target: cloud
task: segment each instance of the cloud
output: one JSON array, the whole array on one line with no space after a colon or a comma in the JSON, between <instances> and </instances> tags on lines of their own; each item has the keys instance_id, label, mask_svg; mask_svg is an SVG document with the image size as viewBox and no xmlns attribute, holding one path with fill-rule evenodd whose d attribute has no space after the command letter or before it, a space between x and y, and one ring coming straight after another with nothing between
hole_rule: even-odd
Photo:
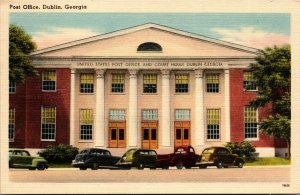
<instances>
[{"instance_id":1,"label":"cloud","mask_svg":"<svg viewBox=\"0 0 300 195\"><path fill-rule=\"evenodd\" d=\"M55 28L48 32L39 32L34 35L33 36L33 42L34 40L37 44L39 50L40 49L53 46L60 44L85 38L92 36L99 35L96 32L89 29L73 28Z\"/></svg>"},{"instance_id":2,"label":"cloud","mask_svg":"<svg viewBox=\"0 0 300 195\"><path fill-rule=\"evenodd\" d=\"M271 47L275 45L280 46L290 43L290 38L288 35L282 34L278 34L255 29L252 27L243 27L237 30L221 28L213 28L212 31L222 36L223 37L219 39L226 41L243 45L260 49L264 49L266 47Z\"/></svg>"}]
</instances>

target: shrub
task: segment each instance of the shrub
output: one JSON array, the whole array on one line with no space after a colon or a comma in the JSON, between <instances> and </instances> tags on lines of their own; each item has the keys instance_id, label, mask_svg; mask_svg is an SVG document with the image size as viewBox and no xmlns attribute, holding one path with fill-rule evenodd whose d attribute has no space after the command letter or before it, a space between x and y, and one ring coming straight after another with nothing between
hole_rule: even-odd
<instances>
[{"instance_id":1,"label":"shrub","mask_svg":"<svg viewBox=\"0 0 300 195\"><path fill-rule=\"evenodd\" d=\"M44 149L38 152L38 154L42 157L43 157L50 163L54 163L58 164L65 163L71 163L72 161L79 152L79 148L68 145L60 144L56 146L48 146Z\"/></svg>"},{"instance_id":2,"label":"shrub","mask_svg":"<svg viewBox=\"0 0 300 195\"><path fill-rule=\"evenodd\" d=\"M244 141L239 144L237 143L239 142L227 142L224 146L230 150L233 154L236 154L241 157L250 158L252 153L254 153L256 150L254 146L250 143L248 141Z\"/></svg>"}]
</instances>

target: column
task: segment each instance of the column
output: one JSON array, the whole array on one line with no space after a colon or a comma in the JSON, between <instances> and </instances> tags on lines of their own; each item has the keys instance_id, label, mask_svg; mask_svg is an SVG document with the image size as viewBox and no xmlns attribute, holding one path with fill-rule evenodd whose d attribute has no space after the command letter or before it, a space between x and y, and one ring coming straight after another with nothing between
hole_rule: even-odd
<instances>
[{"instance_id":1,"label":"column","mask_svg":"<svg viewBox=\"0 0 300 195\"><path fill-rule=\"evenodd\" d=\"M226 142L230 142L230 135L231 131L230 126L230 90L229 73L229 69L225 69L224 72L224 81L225 89L224 93L225 97L225 140Z\"/></svg>"},{"instance_id":2,"label":"column","mask_svg":"<svg viewBox=\"0 0 300 195\"><path fill-rule=\"evenodd\" d=\"M163 147L170 147L171 145L171 128L170 121L171 123L170 110L170 70L161 70L162 74L162 107L161 126L161 138L162 142L161 143Z\"/></svg>"},{"instance_id":3,"label":"column","mask_svg":"<svg viewBox=\"0 0 300 195\"><path fill-rule=\"evenodd\" d=\"M71 69L71 73L70 90L70 145L73 145L73 147L75 143L74 139L75 140L75 122L75 83L76 73L76 69Z\"/></svg>"},{"instance_id":4,"label":"column","mask_svg":"<svg viewBox=\"0 0 300 195\"><path fill-rule=\"evenodd\" d=\"M203 93L203 71L202 69L198 69L196 70L195 71L195 119L194 117L195 123L195 128L194 133L195 131L195 137L194 135L195 142L194 142L196 146L202 146L204 145L205 137L205 132L204 132L206 128L204 126L204 114L203 116L204 111L204 107L203 100L204 102Z\"/></svg>"},{"instance_id":5,"label":"column","mask_svg":"<svg viewBox=\"0 0 300 195\"><path fill-rule=\"evenodd\" d=\"M105 117L104 113L105 109L105 102L104 79L105 69L96 69L96 94L96 110L94 121L95 119L95 129L94 127L95 133L95 147L104 147L105 145Z\"/></svg>"},{"instance_id":6,"label":"column","mask_svg":"<svg viewBox=\"0 0 300 195\"><path fill-rule=\"evenodd\" d=\"M137 126L138 120L138 115L137 111L138 107L137 90L137 76L138 70L130 69L129 70L129 75L130 73L129 82L129 99L128 122L128 146L131 147L137 147L138 143L138 124Z\"/></svg>"}]
</instances>

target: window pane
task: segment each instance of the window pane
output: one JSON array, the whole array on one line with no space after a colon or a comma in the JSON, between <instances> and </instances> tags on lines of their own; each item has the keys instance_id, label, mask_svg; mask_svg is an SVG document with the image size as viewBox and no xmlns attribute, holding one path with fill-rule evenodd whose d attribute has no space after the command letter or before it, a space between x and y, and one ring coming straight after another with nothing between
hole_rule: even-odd
<instances>
[{"instance_id":1,"label":"window pane","mask_svg":"<svg viewBox=\"0 0 300 195\"><path fill-rule=\"evenodd\" d=\"M207 90L206 88L207 92L214 93L218 93L219 91L219 75L217 74L207 74L206 76Z\"/></svg>"},{"instance_id":2,"label":"window pane","mask_svg":"<svg viewBox=\"0 0 300 195\"><path fill-rule=\"evenodd\" d=\"M207 112L207 139L220 139L220 109L208 109Z\"/></svg>"},{"instance_id":3,"label":"window pane","mask_svg":"<svg viewBox=\"0 0 300 195\"><path fill-rule=\"evenodd\" d=\"M8 127L9 131L9 141L13 141L14 140L15 132L15 108L10 108L9 111L9 129Z\"/></svg>"},{"instance_id":4,"label":"window pane","mask_svg":"<svg viewBox=\"0 0 300 195\"><path fill-rule=\"evenodd\" d=\"M124 129L119 129L119 140L124 140L125 138L125 133Z\"/></svg>"},{"instance_id":5,"label":"window pane","mask_svg":"<svg viewBox=\"0 0 300 195\"><path fill-rule=\"evenodd\" d=\"M110 118L110 120L125 120L125 110L117 109L112 109L114 110L110 110L109 114Z\"/></svg>"},{"instance_id":6,"label":"window pane","mask_svg":"<svg viewBox=\"0 0 300 195\"><path fill-rule=\"evenodd\" d=\"M55 91L56 87L56 72L54 71L44 71L42 75L42 89L48 91Z\"/></svg>"},{"instance_id":7,"label":"window pane","mask_svg":"<svg viewBox=\"0 0 300 195\"><path fill-rule=\"evenodd\" d=\"M175 112L175 119L178 120L190 120L190 110L186 109L176 109Z\"/></svg>"},{"instance_id":8,"label":"window pane","mask_svg":"<svg viewBox=\"0 0 300 195\"><path fill-rule=\"evenodd\" d=\"M153 74L148 74L143 76L143 92L146 93L156 93L157 91L157 75Z\"/></svg>"},{"instance_id":9,"label":"window pane","mask_svg":"<svg viewBox=\"0 0 300 195\"><path fill-rule=\"evenodd\" d=\"M93 129L92 125L80 125L80 140L92 140L92 131Z\"/></svg>"},{"instance_id":10,"label":"window pane","mask_svg":"<svg viewBox=\"0 0 300 195\"><path fill-rule=\"evenodd\" d=\"M111 129L111 140L117 140L117 130L115 129Z\"/></svg>"},{"instance_id":11,"label":"window pane","mask_svg":"<svg viewBox=\"0 0 300 195\"><path fill-rule=\"evenodd\" d=\"M182 74L180 75L176 75L175 78L175 92L178 93L186 93L188 92L189 84L189 76L186 74Z\"/></svg>"},{"instance_id":12,"label":"window pane","mask_svg":"<svg viewBox=\"0 0 300 195\"><path fill-rule=\"evenodd\" d=\"M9 93L15 93L16 91L16 82L10 81L9 82Z\"/></svg>"},{"instance_id":13,"label":"window pane","mask_svg":"<svg viewBox=\"0 0 300 195\"><path fill-rule=\"evenodd\" d=\"M92 140L93 130L93 110L91 109L81 109L80 112L80 139L83 140Z\"/></svg>"},{"instance_id":14,"label":"window pane","mask_svg":"<svg viewBox=\"0 0 300 195\"><path fill-rule=\"evenodd\" d=\"M91 109L81 109L80 112L80 124L87 124L92 125L93 123L93 110Z\"/></svg>"},{"instance_id":15,"label":"window pane","mask_svg":"<svg viewBox=\"0 0 300 195\"><path fill-rule=\"evenodd\" d=\"M189 130L188 129L184 129L184 139L187 140L189 139Z\"/></svg>"},{"instance_id":16,"label":"window pane","mask_svg":"<svg viewBox=\"0 0 300 195\"><path fill-rule=\"evenodd\" d=\"M258 129L257 124L257 110L254 108L249 106L245 106L244 111L244 118L245 138L257 138L257 133Z\"/></svg>"},{"instance_id":17,"label":"window pane","mask_svg":"<svg viewBox=\"0 0 300 195\"><path fill-rule=\"evenodd\" d=\"M181 129L176 129L176 138L177 140L181 140Z\"/></svg>"},{"instance_id":18,"label":"window pane","mask_svg":"<svg viewBox=\"0 0 300 195\"><path fill-rule=\"evenodd\" d=\"M142 116L143 120L158 120L158 111L154 109L151 109L147 110L143 110L142 112Z\"/></svg>"},{"instance_id":19,"label":"window pane","mask_svg":"<svg viewBox=\"0 0 300 195\"><path fill-rule=\"evenodd\" d=\"M151 140L156 140L157 139L156 136L157 138L156 134L157 130L155 129L151 129Z\"/></svg>"},{"instance_id":20,"label":"window pane","mask_svg":"<svg viewBox=\"0 0 300 195\"><path fill-rule=\"evenodd\" d=\"M255 81L254 77L253 72L249 71L244 71L243 76L244 82L243 80L244 90L257 90L257 87L254 82L255 82Z\"/></svg>"},{"instance_id":21,"label":"window pane","mask_svg":"<svg viewBox=\"0 0 300 195\"><path fill-rule=\"evenodd\" d=\"M149 140L149 129L144 129L143 132L144 133L143 140Z\"/></svg>"},{"instance_id":22,"label":"window pane","mask_svg":"<svg viewBox=\"0 0 300 195\"><path fill-rule=\"evenodd\" d=\"M42 107L42 139L49 140L53 140L55 139L55 135L56 117L56 108L54 107Z\"/></svg>"},{"instance_id":23,"label":"window pane","mask_svg":"<svg viewBox=\"0 0 300 195\"><path fill-rule=\"evenodd\" d=\"M124 92L124 90L125 76L122 74L113 74L112 77L112 92L120 93Z\"/></svg>"},{"instance_id":24,"label":"window pane","mask_svg":"<svg viewBox=\"0 0 300 195\"><path fill-rule=\"evenodd\" d=\"M80 77L80 93L92 93L94 92L93 88L94 90L94 74L81 74Z\"/></svg>"}]
</instances>

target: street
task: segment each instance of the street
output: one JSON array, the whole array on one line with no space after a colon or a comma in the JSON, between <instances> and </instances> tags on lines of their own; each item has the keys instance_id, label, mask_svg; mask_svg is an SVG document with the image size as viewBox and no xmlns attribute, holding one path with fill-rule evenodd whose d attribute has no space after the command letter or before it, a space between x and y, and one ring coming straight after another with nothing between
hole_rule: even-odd
<instances>
[{"instance_id":1,"label":"street","mask_svg":"<svg viewBox=\"0 0 300 195\"><path fill-rule=\"evenodd\" d=\"M135 182L157 183L160 182L279 182L288 183L290 180L290 166L263 166L261 167L228 168L218 169L215 167L211 167L204 169L195 168L178 170L174 168L167 170L158 169L154 170L147 169L141 170L134 169L130 170L115 170L101 169L94 171L89 169L85 171L80 171L79 169L71 168L67 168L61 169L57 168L53 168L43 171L31 171L23 169L10 169L9 173L10 181L17 182L66 182L66 183L70 182L74 183L78 182L83 183L94 183Z\"/></svg>"}]
</instances>

